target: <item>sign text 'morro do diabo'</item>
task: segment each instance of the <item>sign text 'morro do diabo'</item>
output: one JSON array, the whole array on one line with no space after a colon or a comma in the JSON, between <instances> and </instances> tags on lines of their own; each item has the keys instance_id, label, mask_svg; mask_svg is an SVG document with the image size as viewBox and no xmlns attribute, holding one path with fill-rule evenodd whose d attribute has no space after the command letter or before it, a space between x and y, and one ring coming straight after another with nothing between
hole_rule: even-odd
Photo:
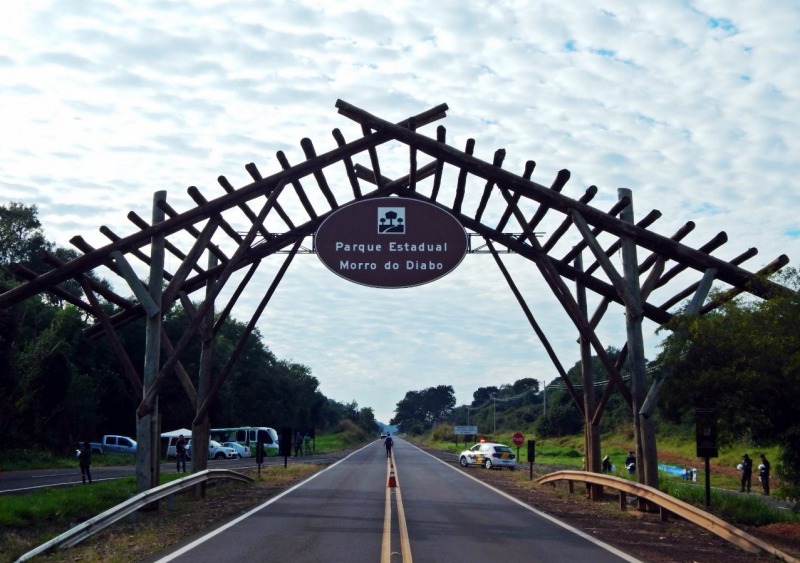
<instances>
[{"instance_id":1,"label":"sign text 'morro do diabo'","mask_svg":"<svg viewBox=\"0 0 800 563\"><path fill-rule=\"evenodd\" d=\"M447 274L459 265L467 252L467 238L464 228L451 214L431 204L407 198L387 197L360 201L340 208L325 220L317 230L315 246L320 260L337 275L359 284L384 288L412 287L433 281Z\"/></svg>"}]
</instances>

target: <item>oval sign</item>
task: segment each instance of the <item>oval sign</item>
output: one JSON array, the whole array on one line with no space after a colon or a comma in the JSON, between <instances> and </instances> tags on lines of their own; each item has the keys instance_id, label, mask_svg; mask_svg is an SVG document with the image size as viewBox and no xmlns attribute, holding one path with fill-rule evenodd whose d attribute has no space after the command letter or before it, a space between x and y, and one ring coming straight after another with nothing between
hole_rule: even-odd
<instances>
[{"instance_id":1,"label":"oval sign","mask_svg":"<svg viewBox=\"0 0 800 563\"><path fill-rule=\"evenodd\" d=\"M449 213L429 203L401 197L387 197L358 201L336 210L321 224L316 233L315 244L318 257L334 273L352 282L373 287L386 288L401 288L418 286L439 279L457 267L467 253L467 235L461 224Z\"/></svg>"}]
</instances>

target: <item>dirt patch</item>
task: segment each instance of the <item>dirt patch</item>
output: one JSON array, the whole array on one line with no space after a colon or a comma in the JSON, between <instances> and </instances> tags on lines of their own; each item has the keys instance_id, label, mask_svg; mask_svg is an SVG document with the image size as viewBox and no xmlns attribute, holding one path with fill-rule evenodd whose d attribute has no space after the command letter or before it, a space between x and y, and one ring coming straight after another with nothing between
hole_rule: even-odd
<instances>
[{"instance_id":1,"label":"dirt patch","mask_svg":"<svg viewBox=\"0 0 800 563\"><path fill-rule=\"evenodd\" d=\"M751 554L689 522L673 517L661 523L659 513L644 513L631 506L625 511L620 511L618 494L607 491L602 501L593 502L586 499L584 487L576 482L573 494L569 494L566 483L553 487L549 485L540 486L527 480L527 475L502 471L488 471L478 468L467 468L462 470L529 504L534 507L643 560L655 563L750 563L775 559L765 553ZM747 530L747 532L796 557L800 554L800 524L776 524Z\"/></svg>"}]
</instances>

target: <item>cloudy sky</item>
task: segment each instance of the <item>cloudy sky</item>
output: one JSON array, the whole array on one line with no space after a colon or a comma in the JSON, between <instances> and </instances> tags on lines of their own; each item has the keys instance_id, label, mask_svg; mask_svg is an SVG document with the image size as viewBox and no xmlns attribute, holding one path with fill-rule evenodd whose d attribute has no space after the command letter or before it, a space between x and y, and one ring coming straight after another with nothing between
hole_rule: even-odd
<instances>
[{"instance_id":1,"label":"cloudy sky","mask_svg":"<svg viewBox=\"0 0 800 563\"><path fill-rule=\"evenodd\" d=\"M730 241L714 254L727 260L756 245L761 253L744 266L754 271L784 252L794 261L800 256L799 199L800 131L800 5L791 1L413 2L280 2L32 0L5 5L0 23L0 200L37 204L47 237L64 246L78 233L97 247L109 242L97 230L103 224L123 236L137 230L125 217L129 209L148 219L152 192L166 189L171 206L182 211L194 205L185 188L196 185L209 200L224 194L215 179L224 174L237 188L251 182L244 165L254 161L265 176L281 170L274 153L282 149L293 164L304 160L299 139L311 137L319 154L336 146L330 130L339 126L349 141L360 136L360 128L335 112L338 97L394 122L448 102L448 141L461 149L468 138L476 139L476 156L491 161L495 149L506 148L505 168L520 174L528 158L538 162L533 179L548 186L559 169L568 168L573 177L562 193L578 199L592 183L600 189L592 204L607 211L622 186L633 190L637 218L656 208L664 214L652 229L668 236L690 219L698 226L685 241L696 248L724 229ZM476 387L509 383L526 376L550 381L556 374L489 255L469 255L455 272L437 282L414 289L386 290L365 288L335 277L313 255L297 257L259 325L269 347L279 356L310 366L328 396L373 407L379 419L387 422L405 391L445 383L454 385L459 403L469 401ZM515 255L504 259L566 367L577 361L576 332L531 264ZM247 322L283 258L268 259L233 314ZM396 142L379 148L384 175L396 177L407 173L408 151ZM598 329L602 343L619 347L625 342L622 309L613 306ZM347 201L349 188L340 165L325 171L340 202ZM683 275L650 300L657 305L698 278L697 272ZM660 337L651 322L644 326L648 355L654 357ZM475 210L484 182L470 182L465 209ZM288 190L283 204L298 223L306 215ZM559 258L579 239L573 228L552 253ZM317 210L327 209L311 178L304 182ZM564 217L552 212L539 228L548 236ZM503 210L495 193L485 220L494 223ZM441 198L452 198L456 175L446 173ZM242 232L248 227L245 217L225 215ZM276 215L267 226L278 232L285 229ZM231 253L233 248L220 232L215 238ZM175 242L187 250L192 239L179 236ZM173 272L179 264L173 256L166 265ZM435 124L420 131L433 137ZM131 292L115 280L120 293Z\"/></svg>"}]
</instances>

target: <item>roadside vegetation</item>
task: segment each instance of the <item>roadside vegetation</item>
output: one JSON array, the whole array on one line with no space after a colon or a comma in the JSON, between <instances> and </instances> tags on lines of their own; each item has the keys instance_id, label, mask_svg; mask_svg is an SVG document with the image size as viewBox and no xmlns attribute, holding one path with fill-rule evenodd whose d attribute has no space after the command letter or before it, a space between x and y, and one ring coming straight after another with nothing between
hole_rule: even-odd
<instances>
[{"instance_id":1,"label":"roadside vegetation","mask_svg":"<svg viewBox=\"0 0 800 563\"><path fill-rule=\"evenodd\" d=\"M54 294L46 293L0 311L0 414L0 471L74 466L72 457L79 441L97 441L104 434L135 436L134 413L139 403L106 339L91 341L83 334L93 321L87 314ZM340 421L348 420L370 433L380 432L371 407L361 407L354 401L343 403L325 396L309 367L276 357L255 329L209 412L214 427L260 426L291 427L305 432L313 428L317 435L337 433ZM79 255L75 250L59 247L45 238L35 207L13 202L0 206L0 286L9 288L21 283L9 266L15 262L40 275L51 268L40 257L46 251L67 262ZM166 380L160 394L163 431L190 427L195 412L176 376ZM211 372L219 374L234 349L245 324L229 316L215 337ZM140 364L144 354L144 318L116 332L134 364ZM176 344L188 325L190 317L178 303L164 315L164 329L172 342ZM185 369L194 379L199 370L200 342L195 339L180 359ZM128 464L130 458L110 456L94 456L93 465ZM73 279L58 286L65 291L83 299L82 288ZM114 304L100 301L108 316L121 311ZM96 283L108 286L108 282L88 272Z\"/></svg>"},{"instance_id":2,"label":"roadside vegetation","mask_svg":"<svg viewBox=\"0 0 800 563\"><path fill-rule=\"evenodd\" d=\"M214 522L226 518L260 502L321 469L320 465L298 464L285 469L281 466L264 467L259 478L254 470L247 473L257 481L251 484L220 482L208 487L206 499L196 499L191 490L176 495L174 509L170 512L163 508L156 513L139 512L135 525L124 519L75 547L63 552L57 552L35 559L39 561L79 561L101 562L141 560L152 554ZM0 496L0 563L9 563L28 551L62 533L71 527L108 509L129 498L136 490L135 478L131 477L114 481L98 482L91 485L49 489L30 494ZM177 479L179 474L162 475L161 483Z\"/></svg>"}]
</instances>

